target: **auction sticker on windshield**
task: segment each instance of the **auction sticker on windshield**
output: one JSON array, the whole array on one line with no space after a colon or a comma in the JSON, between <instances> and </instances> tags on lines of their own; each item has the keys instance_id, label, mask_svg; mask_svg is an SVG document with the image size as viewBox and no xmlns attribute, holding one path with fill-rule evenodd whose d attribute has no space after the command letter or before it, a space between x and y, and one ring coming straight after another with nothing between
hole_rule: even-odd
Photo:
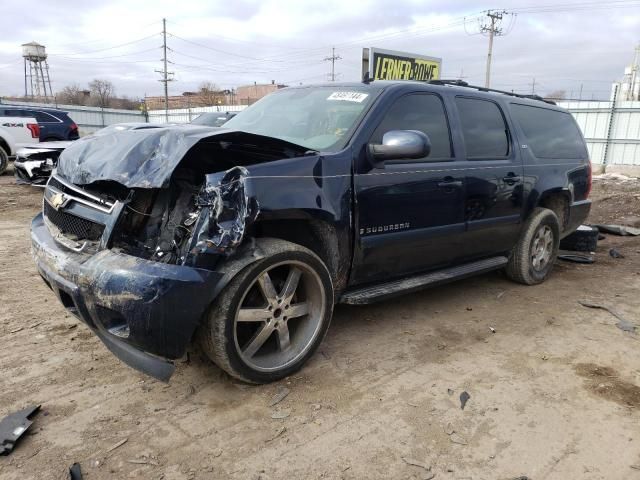
<instances>
[{"instance_id":1,"label":"auction sticker on windshield","mask_svg":"<svg viewBox=\"0 0 640 480\"><path fill-rule=\"evenodd\" d=\"M341 92L333 92L326 100L341 101L345 101L361 103L368 97L368 93L354 92L350 92L345 91Z\"/></svg>"}]
</instances>

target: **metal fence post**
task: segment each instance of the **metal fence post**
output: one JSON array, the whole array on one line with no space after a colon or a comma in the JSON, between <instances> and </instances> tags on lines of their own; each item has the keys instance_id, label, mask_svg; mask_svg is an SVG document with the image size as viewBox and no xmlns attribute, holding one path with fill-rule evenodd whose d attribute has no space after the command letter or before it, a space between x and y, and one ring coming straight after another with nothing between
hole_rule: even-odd
<instances>
[{"instance_id":1,"label":"metal fence post","mask_svg":"<svg viewBox=\"0 0 640 480\"><path fill-rule=\"evenodd\" d=\"M610 147L611 141L611 137L613 130L616 112L616 107L619 85L616 84L614 87L613 97L609 114L609 121L605 143L604 151L603 156L603 170L606 174L606 168L609 162Z\"/></svg>"}]
</instances>

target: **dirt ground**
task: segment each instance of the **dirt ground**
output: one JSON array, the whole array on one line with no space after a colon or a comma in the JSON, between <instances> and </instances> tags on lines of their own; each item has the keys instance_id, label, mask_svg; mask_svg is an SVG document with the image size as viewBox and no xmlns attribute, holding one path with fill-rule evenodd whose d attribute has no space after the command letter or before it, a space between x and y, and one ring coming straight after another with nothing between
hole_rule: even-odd
<instances>
[{"instance_id":1,"label":"dirt ground","mask_svg":"<svg viewBox=\"0 0 640 480\"><path fill-rule=\"evenodd\" d=\"M67 479L69 466L79 461L85 479L373 479L510 479L525 476L532 480L571 479L640 479L640 337L616 328L617 319L606 311L584 308L579 299L609 305L629 321L640 324L640 238L608 236L600 242L593 266L559 262L550 280L536 288L512 284L498 272L366 307L337 306L330 332L318 352L300 373L275 385L247 386L229 378L195 351L180 363L168 386L124 366L76 319L68 315L37 275L29 253L29 221L41 206L41 189L14 185L11 173L0 178L0 417L34 403L43 405L31 429L10 456L0 457L0 479ZM640 214L640 182L608 178L594 183L592 221L614 223ZM291 392L278 405L270 406L273 397L286 387ZM607 252L615 246L626 258L612 259ZM465 391L470 397L463 411L459 396Z\"/></svg>"}]
</instances>

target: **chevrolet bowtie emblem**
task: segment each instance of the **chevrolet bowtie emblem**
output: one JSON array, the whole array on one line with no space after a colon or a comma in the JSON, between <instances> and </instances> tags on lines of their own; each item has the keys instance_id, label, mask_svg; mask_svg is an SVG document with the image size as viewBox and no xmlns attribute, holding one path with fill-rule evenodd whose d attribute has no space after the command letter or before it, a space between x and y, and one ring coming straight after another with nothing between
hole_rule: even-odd
<instances>
[{"instance_id":1,"label":"chevrolet bowtie emblem","mask_svg":"<svg viewBox=\"0 0 640 480\"><path fill-rule=\"evenodd\" d=\"M61 207L65 205L67 201L67 199L63 193L56 193L50 198L50 202L53 207L57 210Z\"/></svg>"}]
</instances>

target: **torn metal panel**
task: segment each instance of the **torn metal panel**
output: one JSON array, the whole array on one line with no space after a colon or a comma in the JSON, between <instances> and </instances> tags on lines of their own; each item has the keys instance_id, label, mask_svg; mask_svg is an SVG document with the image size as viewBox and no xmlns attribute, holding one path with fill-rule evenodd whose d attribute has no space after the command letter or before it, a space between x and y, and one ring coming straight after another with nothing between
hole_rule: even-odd
<instances>
[{"instance_id":1,"label":"torn metal panel","mask_svg":"<svg viewBox=\"0 0 640 480\"><path fill-rule=\"evenodd\" d=\"M12 451L19 438L23 435L33 422L29 418L39 411L41 405L36 405L8 415L0 422L0 455L7 455Z\"/></svg>"},{"instance_id":2,"label":"torn metal panel","mask_svg":"<svg viewBox=\"0 0 640 480\"><path fill-rule=\"evenodd\" d=\"M252 191L249 179L249 172L244 167L235 167L227 171L207 175L205 184L197 199L197 205L202 209L196 224L189 251L192 256L201 253L230 254L240 245L244 236L246 229L256 218L259 212L258 203Z\"/></svg>"},{"instance_id":3,"label":"torn metal panel","mask_svg":"<svg viewBox=\"0 0 640 480\"><path fill-rule=\"evenodd\" d=\"M191 149L201 141L227 142L257 145L262 149L283 151L282 158L303 155L308 149L279 139L221 128L205 127L186 124L159 128L118 131L104 135L85 137L76 141L61 154L56 172L74 185L85 185L99 181L114 181L130 188L160 188L167 187L172 173Z\"/></svg>"}]
</instances>

